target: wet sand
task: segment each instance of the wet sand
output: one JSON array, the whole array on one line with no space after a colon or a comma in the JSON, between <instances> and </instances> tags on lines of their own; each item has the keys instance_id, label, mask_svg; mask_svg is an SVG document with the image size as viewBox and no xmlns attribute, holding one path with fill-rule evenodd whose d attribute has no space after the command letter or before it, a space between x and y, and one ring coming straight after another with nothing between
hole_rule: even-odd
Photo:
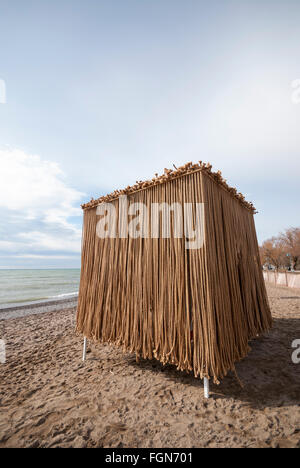
<instances>
[{"instance_id":1,"label":"wet sand","mask_svg":"<svg viewBox=\"0 0 300 468\"><path fill-rule=\"evenodd\" d=\"M89 343L86 363L81 363L82 339L74 334L76 308L65 304L63 310L28 315L28 309L23 311L24 317L0 319L0 339L6 340L7 362L0 365L0 447L216 447L300 447L300 364L293 364L291 357L293 351L291 344L296 339L300 339L300 290L268 286L268 293L275 325L269 334L256 340L251 343L252 350L248 357L237 365L237 373L245 387L241 388L234 374L229 374L218 386L211 384L211 400L203 400L203 382L170 366L164 367L156 361L142 361L137 364L133 355L123 354L120 349L107 345Z\"/></svg>"},{"instance_id":2,"label":"wet sand","mask_svg":"<svg viewBox=\"0 0 300 468\"><path fill-rule=\"evenodd\" d=\"M77 307L78 294L70 297L62 299L56 300L39 301L35 303L29 303L25 305L14 306L10 307L0 307L0 320L4 320L13 318L24 317L28 315L38 314L71 308Z\"/></svg>"}]
</instances>

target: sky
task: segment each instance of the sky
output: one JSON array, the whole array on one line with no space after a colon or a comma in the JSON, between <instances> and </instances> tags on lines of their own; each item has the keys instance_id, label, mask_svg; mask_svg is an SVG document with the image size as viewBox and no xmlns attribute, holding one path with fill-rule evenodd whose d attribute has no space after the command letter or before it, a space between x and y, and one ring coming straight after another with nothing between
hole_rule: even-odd
<instances>
[{"instance_id":1,"label":"sky","mask_svg":"<svg viewBox=\"0 0 300 468\"><path fill-rule=\"evenodd\" d=\"M84 0L0 1L0 268L71 268L80 266L81 227L82 221L81 203L162 172L164 168L200 160L209 162L259 210L255 220L260 242L292 226L299 226L300 122L300 0L236 0Z\"/></svg>"}]
</instances>

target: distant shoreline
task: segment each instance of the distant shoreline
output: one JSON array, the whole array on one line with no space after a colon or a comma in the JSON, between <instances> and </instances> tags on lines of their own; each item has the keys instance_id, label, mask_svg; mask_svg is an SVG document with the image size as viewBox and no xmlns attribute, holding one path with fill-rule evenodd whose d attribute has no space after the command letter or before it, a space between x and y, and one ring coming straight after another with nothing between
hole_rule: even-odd
<instances>
[{"instance_id":1,"label":"distant shoreline","mask_svg":"<svg viewBox=\"0 0 300 468\"><path fill-rule=\"evenodd\" d=\"M0 307L0 321L3 320L22 317L29 315L38 314L77 307L78 297L78 293L71 296L58 299L50 299L46 300L23 303L19 305L15 304L8 306Z\"/></svg>"}]
</instances>

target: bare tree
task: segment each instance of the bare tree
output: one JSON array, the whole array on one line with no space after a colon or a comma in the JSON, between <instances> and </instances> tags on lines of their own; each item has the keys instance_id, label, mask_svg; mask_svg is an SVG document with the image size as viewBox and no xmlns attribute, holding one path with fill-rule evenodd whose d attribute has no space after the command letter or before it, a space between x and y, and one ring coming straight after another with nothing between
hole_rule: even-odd
<instances>
[{"instance_id":1,"label":"bare tree","mask_svg":"<svg viewBox=\"0 0 300 468\"><path fill-rule=\"evenodd\" d=\"M280 238L282 240L285 250L285 254L289 257L290 261L291 268L294 269L296 268L297 264L300 259L300 228L289 228L291 229L287 229L284 233L281 233Z\"/></svg>"},{"instance_id":2,"label":"bare tree","mask_svg":"<svg viewBox=\"0 0 300 468\"><path fill-rule=\"evenodd\" d=\"M277 237L273 237L263 242L262 246L260 248L260 253L263 265L266 263L274 266L276 270L277 270L284 266L286 259L286 255L285 246L282 238Z\"/></svg>"}]
</instances>

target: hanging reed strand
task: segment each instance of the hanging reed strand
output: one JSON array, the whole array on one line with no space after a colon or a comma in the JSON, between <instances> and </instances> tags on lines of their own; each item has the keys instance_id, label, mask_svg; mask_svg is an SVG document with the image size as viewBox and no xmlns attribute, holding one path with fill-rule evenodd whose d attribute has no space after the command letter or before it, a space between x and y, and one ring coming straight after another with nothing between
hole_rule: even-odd
<instances>
[{"instance_id":1,"label":"hanging reed strand","mask_svg":"<svg viewBox=\"0 0 300 468\"><path fill-rule=\"evenodd\" d=\"M145 359L156 358L164 364L169 363L175 364L179 370L192 371L195 376L212 378L217 383L231 370L235 370L235 364L249 353L249 340L268 330L272 323L261 267L253 215L255 210L243 197L225 183L219 173L211 173L210 166L201 164L196 167L189 164L175 171L168 172L161 178L155 178L144 186L138 182L134 190L116 191L110 195L84 205L81 276L77 317L77 332L95 341L113 343ZM95 207L104 201L114 204L118 215L119 195L127 193L129 203L142 201L149 209L148 213L151 220L150 203L205 203L205 239L203 248L195 250L185 249L185 238L161 238L161 227L159 238L109 238L101 239L96 236L97 215Z\"/></svg>"}]
</instances>

